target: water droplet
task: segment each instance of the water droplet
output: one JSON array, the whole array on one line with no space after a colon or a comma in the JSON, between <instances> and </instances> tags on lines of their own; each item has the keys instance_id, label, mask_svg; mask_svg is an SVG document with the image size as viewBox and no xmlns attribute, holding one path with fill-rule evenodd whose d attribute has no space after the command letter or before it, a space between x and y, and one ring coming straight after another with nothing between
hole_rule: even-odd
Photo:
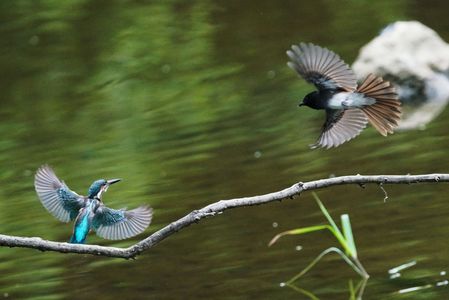
<instances>
[{"instance_id":1,"label":"water droplet","mask_svg":"<svg viewBox=\"0 0 449 300\"><path fill-rule=\"evenodd\" d=\"M257 150L259 151L255 151L254 153L254 157L256 158L260 158L262 155L261 151Z\"/></svg>"},{"instance_id":2,"label":"water droplet","mask_svg":"<svg viewBox=\"0 0 449 300\"><path fill-rule=\"evenodd\" d=\"M278 223L277 222L273 222L272 225L273 228L277 228L278 227Z\"/></svg>"},{"instance_id":3,"label":"water droplet","mask_svg":"<svg viewBox=\"0 0 449 300\"><path fill-rule=\"evenodd\" d=\"M440 276L445 276L446 275L446 271L441 271L440 274Z\"/></svg>"},{"instance_id":4,"label":"water droplet","mask_svg":"<svg viewBox=\"0 0 449 300\"><path fill-rule=\"evenodd\" d=\"M161 71L166 74L170 72L171 70L171 66L168 64L166 64L162 66Z\"/></svg>"},{"instance_id":5,"label":"water droplet","mask_svg":"<svg viewBox=\"0 0 449 300\"><path fill-rule=\"evenodd\" d=\"M294 248L296 249L294 250L299 251L303 249L303 247L299 245Z\"/></svg>"},{"instance_id":6,"label":"water droplet","mask_svg":"<svg viewBox=\"0 0 449 300\"><path fill-rule=\"evenodd\" d=\"M31 37L28 42L29 42L30 45L35 46L39 44L39 40L40 40L38 36L36 35L35 35Z\"/></svg>"},{"instance_id":7,"label":"water droplet","mask_svg":"<svg viewBox=\"0 0 449 300\"><path fill-rule=\"evenodd\" d=\"M281 287L285 287L286 285L286 283L282 282L278 285Z\"/></svg>"}]
</instances>

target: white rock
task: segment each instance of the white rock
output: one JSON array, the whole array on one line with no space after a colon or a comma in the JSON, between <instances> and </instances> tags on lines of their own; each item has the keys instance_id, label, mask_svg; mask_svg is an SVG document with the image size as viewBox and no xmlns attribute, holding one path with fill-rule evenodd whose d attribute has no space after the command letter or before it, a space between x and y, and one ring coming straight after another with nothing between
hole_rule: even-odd
<instances>
[{"instance_id":1,"label":"white rock","mask_svg":"<svg viewBox=\"0 0 449 300\"><path fill-rule=\"evenodd\" d=\"M375 38L369 43L362 48L358 57L354 63L353 68L358 76L364 77L375 70L380 75L392 74L402 78L413 75L421 79L425 79L430 77L437 72L445 72L449 71L449 46L436 32L417 21L400 21L389 25Z\"/></svg>"},{"instance_id":2,"label":"white rock","mask_svg":"<svg viewBox=\"0 0 449 300\"><path fill-rule=\"evenodd\" d=\"M372 73L382 76L394 83L398 89L399 96L403 104L412 103L414 107L407 109L400 127L404 129L423 128L443 110L449 100L449 46L436 32L417 21L400 21L389 25L375 38L361 49L358 57L352 66L357 76L361 79Z\"/></svg>"}]
</instances>

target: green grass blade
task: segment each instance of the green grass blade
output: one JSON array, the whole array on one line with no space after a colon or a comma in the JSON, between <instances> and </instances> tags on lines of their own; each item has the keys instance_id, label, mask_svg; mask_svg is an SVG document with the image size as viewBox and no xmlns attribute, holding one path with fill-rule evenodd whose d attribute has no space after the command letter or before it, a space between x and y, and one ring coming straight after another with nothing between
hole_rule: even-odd
<instances>
[{"instance_id":1,"label":"green grass blade","mask_svg":"<svg viewBox=\"0 0 449 300\"><path fill-rule=\"evenodd\" d=\"M319 298L317 297L312 293L311 292L304 289L298 287L292 284L287 284L285 285L300 293L308 297L312 300L319 300Z\"/></svg>"},{"instance_id":2,"label":"green grass blade","mask_svg":"<svg viewBox=\"0 0 449 300\"><path fill-rule=\"evenodd\" d=\"M299 273L286 282L286 284L290 285L297 280L302 276L305 274L314 266L326 255L332 252L334 252L338 254L349 266L361 276L365 279L366 272L365 272L358 267L354 262L339 249L335 247L331 247L325 250L319 255L308 265Z\"/></svg>"},{"instance_id":3,"label":"green grass blade","mask_svg":"<svg viewBox=\"0 0 449 300\"><path fill-rule=\"evenodd\" d=\"M344 236L347 244L351 251L352 252L348 253L351 257L357 258L357 251L354 240L352 232L352 229L349 216L350 215L344 214L342 215L341 216L341 220L343 231Z\"/></svg>"},{"instance_id":4,"label":"green grass blade","mask_svg":"<svg viewBox=\"0 0 449 300\"><path fill-rule=\"evenodd\" d=\"M343 236L340 231L338 227L323 204L319 198L315 192L312 193L319 207L323 213L330 224L334 229L337 233L338 232Z\"/></svg>"},{"instance_id":5,"label":"green grass blade","mask_svg":"<svg viewBox=\"0 0 449 300\"><path fill-rule=\"evenodd\" d=\"M356 300L362 300L363 295L368 281L368 278L366 277L364 277L355 288L355 292L358 293L356 297Z\"/></svg>"},{"instance_id":6,"label":"green grass blade","mask_svg":"<svg viewBox=\"0 0 449 300\"><path fill-rule=\"evenodd\" d=\"M347 253L351 256L353 256L353 253L347 242L345 238L327 210L320 200L316 193L313 192L312 194L316 201L319 207L332 227L335 236L345 250L346 254Z\"/></svg>"},{"instance_id":7,"label":"green grass blade","mask_svg":"<svg viewBox=\"0 0 449 300\"><path fill-rule=\"evenodd\" d=\"M349 300L356 300L356 292L352 281L350 278L349 283L349 291L350 295Z\"/></svg>"},{"instance_id":8,"label":"green grass blade","mask_svg":"<svg viewBox=\"0 0 449 300\"><path fill-rule=\"evenodd\" d=\"M328 229L332 232L333 232L333 228L328 225L315 225L317 226L312 226L285 231L278 234L270 241L268 245L269 247L273 245L277 240L283 236L288 235L295 235L308 233L326 229Z\"/></svg>"}]
</instances>

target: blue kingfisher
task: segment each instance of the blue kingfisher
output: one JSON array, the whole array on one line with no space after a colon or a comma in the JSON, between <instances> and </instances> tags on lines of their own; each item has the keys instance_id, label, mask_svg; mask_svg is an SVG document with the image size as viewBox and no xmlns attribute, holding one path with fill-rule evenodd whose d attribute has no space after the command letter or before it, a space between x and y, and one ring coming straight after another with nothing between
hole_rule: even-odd
<instances>
[{"instance_id":1,"label":"blue kingfisher","mask_svg":"<svg viewBox=\"0 0 449 300\"><path fill-rule=\"evenodd\" d=\"M326 111L326 119L322 127L321 133L316 143L310 146L314 148L321 147L327 148L336 147L358 135L366 126L369 121L377 131L384 136L390 133L396 128L401 117L401 105L396 90L388 81L371 74L358 86L356 76L350 68L340 57L330 50L308 43L302 43L293 46L286 52L290 59L287 65L306 81L315 85L317 90L306 95L299 106L307 106L314 109L321 109Z\"/></svg>"},{"instance_id":2,"label":"blue kingfisher","mask_svg":"<svg viewBox=\"0 0 449 300\"><path fill-rule=\"evenodd\" d=\"M111 180L100 179L93 182L89 188L87 196L82 196L69 189L66 184L57 177L52 169L47 165L43 165L37 171L35 175L35 189L42 204L53 216L63 222L68 222L75 219L73 233L69 242L80 244L84 243L89 232L92 228L97 235L103 238L113 240L119 240L131 237L141 233L149 226L152 218L152 209L148 206L142 206L132 210L121 209L117 210L106 207L103 203L102 196L107 190L109 186L120 181L122 179L109 179Z\"/></svg>"}]
</instances>

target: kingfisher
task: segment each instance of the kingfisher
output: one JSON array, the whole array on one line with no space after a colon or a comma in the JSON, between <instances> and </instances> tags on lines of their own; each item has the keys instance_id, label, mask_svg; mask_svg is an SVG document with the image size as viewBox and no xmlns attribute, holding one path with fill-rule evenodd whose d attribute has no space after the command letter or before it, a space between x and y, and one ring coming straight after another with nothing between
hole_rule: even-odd
<instances>
[{"instance_id":1,"label":"kingfisher","mask_svg":"<svg viewBox=\"0 0 449 300\"><path fill-rule=\"evenodd\" d=\"M368 122L382 135L392 134L401 117L401 105L395 88L387 81L372 74L368 75L362 83L358 86L355 74L345 62L334 52L311 43L301 43L297 45L293 45L287 54L291 61L286 64L308 82L315 85L317 90L306 95L299 106L307 106L313 109L326 110L326 118L319 137L315 144L311 145L311 149L320 147L327 148L336 147L356 137L366 126Z\"/></svg>"},{"instance_id":2,"label":"kingfisher","mask_svg":"<svg viewBox=\"0 0 449 300\"><path fill-rule=\"evenodd\" d=\"M106 207L102 200L103 194L108 190L109 186L122 180L120 179L109 179L111 180L100 179L93 182L89 188L86 196L80 195L69 189L67 185L57 177L52 168L47 165L43 165L36 171L34 185L38 196L43 206L55 217L61 221L66 223L75 219L73 233L70 239L70 243L84 244L88 234L93 228L97 235L103 238L113 240L119 240L128 238L141 233L149 226L152 218L152 209L148 206L141 206L135 209L130 210L122 209L117 210Z\"/></svg>"}]
</instances>

